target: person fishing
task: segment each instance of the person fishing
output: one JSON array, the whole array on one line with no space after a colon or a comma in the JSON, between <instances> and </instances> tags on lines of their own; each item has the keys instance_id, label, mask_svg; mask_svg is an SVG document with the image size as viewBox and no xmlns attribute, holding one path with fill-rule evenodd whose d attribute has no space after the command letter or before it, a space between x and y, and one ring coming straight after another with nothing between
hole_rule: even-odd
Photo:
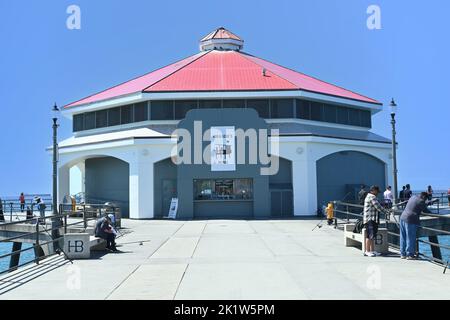
<instances>
[{"instance_id":1,"label":"person fishing","mask_svg":"<svg viewBox=\"0 0 450 320\"><path fill-rule=\"evenodd\" d=\"M106 240L106 248L108 251L112 251L114 252L118 251L116 247L115 239L117 234L111 224L111 220L109 216L107 216L100 218L96 223L95 232L95 236L102 239Z\"/></svg>"}]
</instances>

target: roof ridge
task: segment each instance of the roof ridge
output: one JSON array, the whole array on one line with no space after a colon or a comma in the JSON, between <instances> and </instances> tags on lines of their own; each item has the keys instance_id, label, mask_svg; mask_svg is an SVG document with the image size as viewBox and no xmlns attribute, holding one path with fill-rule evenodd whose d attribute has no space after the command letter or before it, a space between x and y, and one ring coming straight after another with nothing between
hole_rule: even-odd
<instances>
[{"instance_id":1,"label":"roof ridge","mask_svg":"<svg viewBox=\"0 0 450 320\"><path fill-rule=\"evenodd\" d=\"M98 94L102 93L120 86L148 75L152 73L180 62L196 55L199 55L199 57L203 56L202 52L194 54L193 54L166 65L140 75L128 80L122 82L118 84L97 92L82 98L67 104L62 107L63 109L68 108L73 106L70 105L76 104L76 103L81 101L92 97ZM198 59L199 58L195 59L194 60L194 61ZM140 91L135 91L138 92Z\"/></svg>"},{"instance_id":2,"label":"roof ridge","mask_svg":"<svg viewBox=\"0 0 450 320\"><path fill-rule=\"evenodd\" d=\"M235 53L239 54L243 54L243 58L252 63L256 65L265 69L265 67L263 67L254 61L253 61L244 56L246 55L253 56L253 55L248 54L244 52L239 51L235 51ZM293 85L293 86L298 87L298 86L290 81L279 75L275 72L271 70L268 70L279 78L284 80L285 81ZM255 57L257 58L256 55Z\"/></svg>"},{"instance_id":3,"label":"roof ridge","mask_svg":"<svg viewBox=\"0 0 450 320\"><path fill-rule=\"evenodd\" d=\"M377 100L367 96L354 91L350 90L338 85L320 79L314 76L309 75L305 73L298 71L288 67L283 66L279 64L273 62L253 55L245 52L239 52L241 53L264 61L285 69L287 69L291 71L313 79L341 89L352 93L371 100L375 102L370 102L372 103L382 105L382 103ZM273 73L284 79L285 78L280 76L275 72L271 70L269 70ZM299 88L302 90L313 92L316 92L309 90ZM285 80L290 82L289 80L285 79ZM354 100L359 100L357 99L351 99ZM348 99L350 98L345 98Z\"/></svg>"},{"instance_id":4,"label":"roof ridge","mask_svg":"<svg viewBox=\"0 0 450 320\"><path fill-rule=\"evenodd\" d=\"M164 77L156 81L150 85L141 90L141 92L144 92L151 87L162 81L166 79L175 73L183 69L194 62L201 58L205 56L213 50L209 51L205 51L201 52L200 53L199 57L196 58L191 61L183 66L175 70Z\"/></svg>"}]
</instances>

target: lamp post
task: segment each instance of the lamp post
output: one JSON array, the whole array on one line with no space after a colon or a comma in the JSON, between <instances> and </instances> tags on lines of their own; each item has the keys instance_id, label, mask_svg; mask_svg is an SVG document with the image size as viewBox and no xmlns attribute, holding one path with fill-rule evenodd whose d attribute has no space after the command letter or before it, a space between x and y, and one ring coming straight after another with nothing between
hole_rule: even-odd
<instances>
[{"instance_id":1,"label":"lamp post","mask_svg":"<svg viewBox=\"0 0 450 320\"><path fill-rule=\"evenodd\" d=\"M394 100L393 98L390 104L391 110L391 114L392 136L392 150L393 172L393 192L394 206L396 205L398 201L397 196L398 198L398 192L397 173L397 169L396 148L396 131L395 126L396 124L395 117L397 109L397 105Z\"/></svg>"},{"instance_id":2,"label":"lamp post","mask_svg":"<svg viewBox=\"0 0 450 320\"><path fill-rule=\"evenodd\" d=\"M57 130L59 126L57 122L59 114L59 109L55 102L55 104L52 110L53 112L53 123L52 127L53 131L53 165L52 188L53 186L52 195L52 206L53 210L52 215L53 215L52 222L52 239L55 240L59 237L59 231L60 223L60 219L57 218L58 214L58 210L57 203L58 205L57 196L58 196L57 191L57 171L58 153L57 134ZM59 250L59 246L58 242L53 242L55 250Z\"/></svg>"}]
</instances>

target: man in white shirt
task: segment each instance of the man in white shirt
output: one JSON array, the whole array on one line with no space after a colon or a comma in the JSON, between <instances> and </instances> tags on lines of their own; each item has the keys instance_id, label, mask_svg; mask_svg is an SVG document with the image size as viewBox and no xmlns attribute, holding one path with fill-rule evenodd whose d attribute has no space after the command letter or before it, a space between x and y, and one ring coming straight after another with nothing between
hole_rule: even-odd
<instances>
[{"instance_id":1,"label":"man in white shirt","mask_svg":"<svg viewBox=\"0 0 450 320\"><path fill-rule=\"evenodd\" d=\"M391 208L394 200L392 191L391 190L391 186L388 186L385 191L384 194L384 204L385 208Z\"/></svg>"}]
</instances>

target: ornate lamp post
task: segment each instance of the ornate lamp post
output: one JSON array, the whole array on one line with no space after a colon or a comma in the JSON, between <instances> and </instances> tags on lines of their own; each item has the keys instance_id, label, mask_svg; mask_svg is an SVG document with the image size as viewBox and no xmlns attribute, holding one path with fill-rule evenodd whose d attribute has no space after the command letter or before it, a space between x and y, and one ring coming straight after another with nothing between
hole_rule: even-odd
<instances>
[{"instance_id":1,"label":"ornate lamp post","mask_svg":"<svg viewBox=\"0 0 450 320\"><path fill-rule=\"evenodd\" d=\"M393 98L390 104L391 110L391 114L392 136L392 150L393 172L393 193L394 205L396 205L398 201L397 197L398 197L397 169L396 147L396 131L395 127L396 123L395 117L397 109L397 106Z\"/></svg>"},{"instance_id":2,"label":"ornate lamp post","mask_svg":"<svg viewBox=\"0 0 450 320\"><path fill-rule=\"evenodd\" d=\"M57 123L59 114L59 109L55 102L55 104L52 110L53 112L53 126L52 124L53 132L53 165L52 188L53 186L52 195L52 206L53 210L52 215L53 215L52 222L52 237L54 241L59 237L59 229L57 229L60 225L60 219L55 216L58 216L58 212L57 175L58 150L57 137L57 131L59 124ZM55 250L59 250L59 246L58 242L54 242L54 246Z\"/></svg>"}]
</instances>

